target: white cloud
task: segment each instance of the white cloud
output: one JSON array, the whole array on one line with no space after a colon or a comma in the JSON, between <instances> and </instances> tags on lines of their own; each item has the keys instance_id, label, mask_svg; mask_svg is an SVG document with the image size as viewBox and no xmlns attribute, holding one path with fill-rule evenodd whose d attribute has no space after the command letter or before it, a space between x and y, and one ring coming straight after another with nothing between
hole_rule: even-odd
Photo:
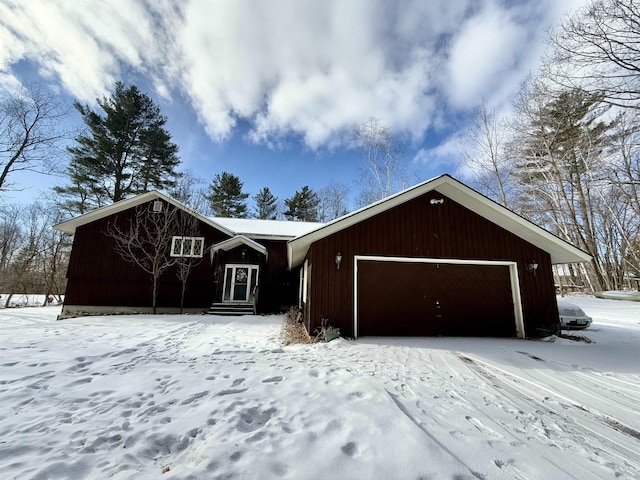
<instances>
[{"instance_id":1,"label":"white cloud","mask_svg":"<svg viewBox=\"0 0 640 480\"><path fill-rule=\"evenodd\" d=\"M446 91L451 103L456 107L476 106L482 97L493 94L503 88L505 77L526 57L528 36L525 24L519 24L514 14L493 3L487 3L481 11L467 20L453 39L448 61Z\"/></svg>"},{"instance_id":2,"label":"white cloud","mask_svg":"<svg viewBox=\"0 0 640 480\"><path fill-rule=\"evenodd\" d=\"M375 115L397 131L418 139L450 108L466 109L471 104L477 104L481 96L494 95L497 102L511 94L530 69L530 53L540 38L531 32L541 26L527 16L523 6L510 10L493 1L486 0L475 10L476 1L424 0L389 2L382 0L274 0L262 2L247 0L192 0L181 2L169 0L87 0L81 1L5 0L0 6L0 69L6 72L20 59L36 63L41 74L60 83L68 93L87 103L108 92L115 81L130 72L147 76L159 95L167 99L178 92L188 99L209 136L220 142L230 137L239 119L251 122L250 140L267 144L277 143L285 136L295 132L311 148L340 143L352 125Z\"/></svg>"},{"instance_id":3,"label":"white cloud","mask_svg":"<svg viewBox=\"0 0 640 480\"><path fill-rule=\"evenodd\" d=\"M10 92L12 93L19 92L22 86L22 84L17 77L10 73L4 72L0 70L0 91L5 92Z\"/></svg>"},{"instance_id":4,"label":"white cloud","mask_svg":"<svg viewBox=\"0 0 640 480\"><path fill-rule=\"evenodd\" d=\"M413 163L428 164L433 168L445 165L455 165L459 164L461 156L461 138L460 134L454 134L438 145L432 148L421 148L416 154L413 159Z\"/></svg>"},{"instance_id":5,"label":"white cloud","mask_svg":"<svg viewBox=\"0 0 640 480\"><path fill-rule=\"evenodd\" d=\"M430 33L423 33L422 37L408 38L384 17L382 9L386 4L367 1L344 2L286 1L252 4L252 10L243 2L216 4L193 1L185 11L185 23L179 39L186 59L182 81L210 135L218 139L228 138L238 116L254 120L255 126L249 137L254 141L267 142L274 137L293 132L300 134L311 148L336 141L351 125L376 114L391 126L419 137L430 123L434 100L428 92L438 57L427 55L436 40ZM403 24L402 29L414 34L410 27Z\"/></svg>"}]
</instances>

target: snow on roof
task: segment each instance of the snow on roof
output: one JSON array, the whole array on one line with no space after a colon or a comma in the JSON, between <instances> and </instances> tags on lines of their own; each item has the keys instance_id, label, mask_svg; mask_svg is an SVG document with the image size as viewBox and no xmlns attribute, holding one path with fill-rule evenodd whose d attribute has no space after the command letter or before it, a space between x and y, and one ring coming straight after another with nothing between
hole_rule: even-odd
<instances>
[{"instance_id":1,"label":"snow on roof","mask_svg":"<svg viewBox=\"0 0 640 480\"><path fill-rule=\"evenodd\" d=\"M215 217L210 219L225 228L239 234L247 235L253 238L267 237L288 238L294 238L298 236L306 234L323 226L324 223L270 220L225 218L221 217Z\"/></svg>"}]
</instances>

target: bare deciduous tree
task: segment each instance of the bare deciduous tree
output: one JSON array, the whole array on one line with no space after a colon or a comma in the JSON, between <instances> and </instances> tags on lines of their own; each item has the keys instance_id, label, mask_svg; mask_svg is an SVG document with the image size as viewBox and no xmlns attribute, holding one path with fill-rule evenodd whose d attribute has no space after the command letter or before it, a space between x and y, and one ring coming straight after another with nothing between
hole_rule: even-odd
<instances>
[{"instance_id":1,"label":"bare deciduous tree","mask_svg":"<svg viewBox=\"0 0 640 480\"><path fill-rule=\"evenodd\" d=\"M176 275L181 284L180 303L180 313L183 313L185 297L189 278L194 268L202 262L203 257L185 256L177 258L176 271ZM176 231L181 235L187 237L197 237L201 236L198 219L194 216L184 211L178 211L176 217ZM203 251L203 254L207 252Z\"/></svg>"},{"instance_id":2,"label":"bare deciduous tree","mask_svg":"<svg viewBox=\"0 0 640 480\"><path fill-rule=\"evenodd\" d=\"M627 111L619 114L614 131L614 142L608 152L606 175L611 186L611 191L604 201L611 218L610 225L616 226L620 239L620 255L622 260L626 265L626 270L640 277L640 211L640 115L635 111Z\"/></svg>"},{"instance_id":3,"label":"bare deciduous tree","mask_svg":"<svg viewBox=\"0 0 640 480\"><path fill-rule=\"evenodd\" d=\"M348 210L349 188L344 184L337 182L333 182L318 191L319 204L318 207L318 220L321 222L328 222L346 214Z\"/></svg>"},{"instance_id":4,"label":"bare deciduous tree","mask_svg":"<svg viewBox=\"0 0 640 480\"><path fill-rule=\"evenodd\" d=\"M176 185L168 192L172 197L195 211L203 213L209 213L210 209L209 202L206 197L206 182L203 178L197 177L192 171L185 171L180 174L176 181Z\"/></svg>"},{"instance_id":5,"label":"bare deciduous tree","mask_svg":"<svg viewBox=\"0 0 640 480\"><path fill-rule=\"evenodd\" d=\"M50 295L60 295L64 290L65 276L70 247L69 238L60 232L54 231L51 227L60 220L56 210L48 205L37 202L27 206L6 206L0 209L0 232L2 236L0 247L0 289L8 293L4 306L9 306L13 293L32 293L45 294L45 299Z\"/></svg>"},{"instance_id":6,"label":"bare deciduous tree","mask_svg":"<svg viewBox=\"0 0 640 480\"><path fill-rule=\"evenodd\" d=\"M59 142L67 136L61 125L67 112L53 95L35 85L30 85L15 93L6 93L0 100L0 192L16 188L19 188L10 181L11 174L21 171L27 171L46 174L51 172L53 165L52 160L56 158L56 149Z\"/></svg>"},{"instance_id":7,"label":"bare deciduous tree","mask_svg":"<svg viewBox=\"0 0 640 480\"><path fill-rule=\"evenodd\" d=\"M352 142L354 146L362 156L363 160L362 174L360 180L362 190L358 202L365 205L386 197L406 187L409 177L401 159L404 154L404 145L398 140L389 127L383 124L379 118L371 117L368 121L354 127L352 134Z\"/></svg>"},{"instance_id":8,"label":"bare deciduous tree","mask_svg":"<svg viewBox=\"0 0 640 480\"><path fill-rule=\"evenodd\" d=\"M567 18L558 30L550 34L549 41L553 48L553 52L546 61L550 79L569 89L577 88L602 95L603 101L620 106L639 108L640 94L640 57L638 50L640 39L640 4L632 0L596 0L581 8L573 16Z\"/></svg>"},{"instance_id":9,"label":"bare deciduous tree","mask_svg":"<svg viewBox=\"0 0 640 480\"><path fill-rule=\"evenodd\" d=\"M12 262L21 244L23 233L20 220L23 216L23 208L17 205L5 205L0 207L0 272L5 272L8 267Z\"/></svg>"},{"instance_id":10,"label":"bare deciduous tree","mask_svg":"<svg viewBox=\"0 0 640 480\"><path fill-rule=\"evenodd\" d=\"M117 217L108 226L106 234L114 239L114 248L122 259L137 266L152 277L152 303L153 313L157 313L157 306L158 286L160 278L165 271L177 263L178 257L171 257L171 244L176 226L177 208L164 203L160 212L153 210L153 201L136 207L134 216L125 222L119 222Z\"/></svg>"},{"instance_id":11,"label":"bare deciduous tree","mask_svg":"<svg viewBox=\"0 0 640 480\"><path fill-rule=\"evenodd\" d=\"M70 235L54 230L51 226L64 220L64 213L51 206L46 216L46 223L47 227L44 235L44 239L41 256L41 264L44 286L44 299L45 305L50 296L57 296L59 301L61 301L60 294L65 291L66 285L66 273L72 244L72 240Z\"/></svg>"},{"instance_id":12,"label":"bare deciduous tree","mask_svg":"<svg viewBox=\"0 0 640 480\"><path fill-rule=\"evenodd\" d=\"M475 180L475 184L481 192L492 198L504 206L513 208L511 194L514 179L513 164L505 151L507 132L506 126L497 118L495 110L489 108L484 100L480 107L476 109L466 135L461 142L461 152L465 163L465 167L468 172Z\"/></svg>"}]
</instances>

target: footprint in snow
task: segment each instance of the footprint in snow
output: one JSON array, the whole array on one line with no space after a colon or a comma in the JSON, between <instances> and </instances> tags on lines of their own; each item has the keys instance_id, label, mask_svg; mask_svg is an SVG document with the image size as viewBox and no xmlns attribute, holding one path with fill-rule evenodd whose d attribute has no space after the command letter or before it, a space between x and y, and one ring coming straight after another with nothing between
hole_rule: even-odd
<instances>
[{"instance_id":1,"label":"footprint in snow","mask_svg":"<svg viewBox=\"0 0 640 480\"><path fill-rule=\"evenodd\" d=\"M217 393L217 396L222 396L236 394L242 393L247 391L248 389L249 388L244 388L242 389L229 389L223 390Z\"/></svg>"},{"instance_id":2,"label":"footprint in snow","mask_svg":"<svg viewBox=\"0 0 640 480\"><path fill-rule=\"evenodd\" d=\"M289 467L285 464L280 462L276 462L278 463L275 463L270 466L270 470L276 475L283 477L287 475L289 471Z\"/></svg>"},{"instance_id":3,"label":"footprint in snow","mask_svg":"<svg viewBox=\"0 0 640 480\"><path fill-rule=\"evenodd\" d=\"M71 383L67 385L67 387L91 383L93 379L91 377L87 377L87 378L80 379Z\"/></svg>"},{"instance_id":4,"label":"footprint in snow","mask_svg":"<svg viewBox=\"0 0 640 480\"><path fill-rule=\"evenodd\" d=\"M189 404L195 401L204 396L209 394L209 391L202 391L204 392L199 392L194 394L180 403L183 405Z\"/></svg>"},{"instance_id":5,"label":"footprint in snow","mask_svg":"<svg viewBox=\"0 0 640 480\"><path fill-rule=\"evenodd\" d=\"M470 416L465 416L465 419L471 423L475 428L481 432L491 435L495 438L503 438L503 436L485 424L480 420L474 417Z\"/></svg>"},{"instance_id":6,"label":"footprint in snow","mask_svg":"<svg viewBox=\"0 0 640 480\"><path fill-rule=\"evenodd\" d=\"M348 442L348 443L342 446L341 449L344 454L352 458L354 458L359 452L357 445L355 442Z\"/></svg>"},{"instance_id":7,"label":"footprint in snow","mask_svg":"<svg viewBox=\"0 0 640 480\"><path fill-rule=\"evenodd\" d=\"M260 428L266 424L276 412L276 408L270 408L263 411L256 407L242 410L239 414L240 418L236 426L239 432L247 433L252 432Z\"/></svg>"}]
</instances>

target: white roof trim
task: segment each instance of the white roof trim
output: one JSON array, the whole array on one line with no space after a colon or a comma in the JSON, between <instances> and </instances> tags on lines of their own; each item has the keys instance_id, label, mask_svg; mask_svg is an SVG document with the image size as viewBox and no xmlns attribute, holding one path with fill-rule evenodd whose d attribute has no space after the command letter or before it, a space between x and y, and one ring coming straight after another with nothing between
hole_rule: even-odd
<instances>
[{"instance_id":1,"label":"white roof trim","mask_svg":"<svg viewBox=\"0 0 640 480\"><path fill-rule=\"evenodd\" d=\"M313 231L290 240L287 245L289 269L295 267L302 263L312 243L356 224L431 191L437 191L490 221L498 225L550 254L553 264L588 262L592 259L590 255L481 194L448 175L443 175L417 185L339 218Z\"/></svg>"},{"instance_id":2,"label":"white roof trim","mask_svg":"<svg viewBox=\"0 0 640 480\"><path fill-rule=\"evenodd\" d=\"M227 251L237 247L243 244L261 253L267 257L268 255L267 249L262 245L247 237L243 235L237 235L232 238L218 243L212 246L211 251L212 255L220 250Z\"/></svg>"},{"instance_id":3,"label":"white roof trim","mask_svg":"<svg viewBox=\"0 0 640 480\"><path fill-rule=\"evenodd\" d=\"M209 218L198 213L174 199L158 191L151 191L120 201L108 206L102 207L64 222L54 225L53 228L67 234L75 234L76 228L92 222L151 201L156 199L160 199L182 210L191 214L203 222L230 236L234 236L235 233Z\"/></svg>"}]
</instances>

